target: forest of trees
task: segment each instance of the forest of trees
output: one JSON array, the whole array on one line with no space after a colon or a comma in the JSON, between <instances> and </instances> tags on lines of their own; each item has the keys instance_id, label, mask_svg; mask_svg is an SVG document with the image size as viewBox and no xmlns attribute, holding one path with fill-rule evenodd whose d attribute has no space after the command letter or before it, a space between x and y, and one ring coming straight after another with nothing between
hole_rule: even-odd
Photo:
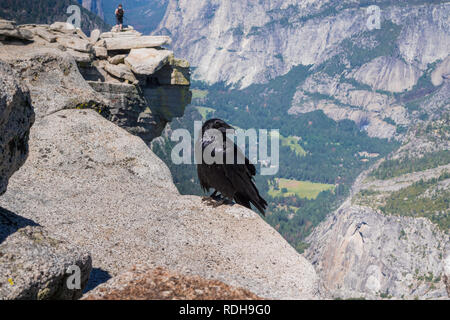
<instances>
[{"instance_id":1,"label":"forest of trees","mask_svg":"<svg viewBox=\"0 0 450 320\"><path fill-rule=\"evenodd\" d=\"M450 173L446 172L440 176L426 181L421 180L408 187L393 193L386 199L386 204L380 208L384 213L404 216L421 217L426 217L439 226L443 230L448 232L450 229L450 191L447 189L441 189L437 188L437 184L445 180L450 179ZM427 190L429 194L427 195Z\"/></svg>"},{"instance_id":2,"label":"forest of trees","mask_svg":"<svg viewBox=\"0 0 450 320\"><path fill-rule=\"evenodd\" d=\"M439 166L446 165L450 163L450 150L443 150L426 154L420 158L406 157L402 159L395 159L384 161L377 169L373 171L370 175L378 179L384 180L400 176L404 174L422 171L429 169L435 168Z\"/></svg>"}]
</instances>

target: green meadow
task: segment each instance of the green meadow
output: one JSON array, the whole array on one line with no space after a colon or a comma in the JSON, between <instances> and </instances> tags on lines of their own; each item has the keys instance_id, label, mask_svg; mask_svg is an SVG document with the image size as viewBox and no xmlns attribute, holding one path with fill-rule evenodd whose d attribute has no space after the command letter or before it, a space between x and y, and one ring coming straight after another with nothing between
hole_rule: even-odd
<instances>
[{"instance_id":1,"label":"green meadow","mask_svg":"<svg viewBox=\"0 0 450 320\"><path fill-rule=\"evenodd\" d=\"M276 179L276 183L279 186L270 185L269 195L273 197L286 197L290 196L295 195L301 198L316 199L320 192L327 190L334 190L335 186L330 184L315 183L307 181L303 181L291 180L282 178L280 179Z\"/></svg>"},{"instance_id":2,"label":"green meadow","mask_svg":"<svg viewBox=\"0 0 450 320\"><path fill-rule=\"evenodd\" d=\"M206 90L192 89L192 98L195 99L202 99L207 97L208 93L208 91Z\"/></svg>"},{"instance_id":3,"label":"green meadow","mask_svg":"<svg viewBox=\"0 0 450 320\"><path fill-rule=\"evenodd\" d=\"M281 146L282 145L283 146L289 147L297 156L306 156L306 152L298 142L302 139L299 137L291 136L285 137L279 134Z\"/></svg>"}]
</instances>

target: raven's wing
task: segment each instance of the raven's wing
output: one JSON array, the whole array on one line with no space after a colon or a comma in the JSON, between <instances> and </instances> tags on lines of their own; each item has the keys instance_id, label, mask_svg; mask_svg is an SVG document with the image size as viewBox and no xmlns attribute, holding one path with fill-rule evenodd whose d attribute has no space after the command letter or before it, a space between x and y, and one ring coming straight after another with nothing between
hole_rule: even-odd
<instances>
[{"instance_id":1,"label":"raven's wing","mask_svg":"<svg viewBox=\"0 0 450 320\"><path fill-rule=\"evenodd\" d=\"M236 160L240 160L240 162L234 162L240 164L244 163L251 176L255 176L256 174L256 168L242 152L240 148L235 144L233 142L234 146L234 151L236 156Z\"/></svg>"},{"instance_id":2,"label":"raven's wing","mask_svg":"<svg viewBox=\"0 0 450 320\"><path fill-rule=\"evenodd\" d=\"M265 214L265 210L267 206L267 202L261 197L253 181L253 177L256 173L256 168L245 156L239 148L233 143L233 149L227 147L225 153L231 152L231 150L234 150L234 157L235 161L232 163L223 164L225 175L232 185L235 192L234 199L237 203L249 208L251 208L250 203L251 203L263 214Z\"/></svg>"},{"instance_id":3,"label":"raven's wing","mask_svg":"<svg viewBox=\"0 0 450 320\"><path fill-rule=\"evenodd\" d=\"M205 164L201 163L201 154L202 150L201 143L201 138L199 138L196 142L194 151L194 155L196 160L197 166L197 172L199 181L202 189L207 192L212 187L209 183L208 174L208 169L205 165Z\"/></svg>"},{"instance_id":4,"label":"raven's wing","mask_svg":"<svg viewBox=\"0 0 450 320\"><path fill-rule=\"evenodd\" d=\"M203 146L202 141L198 141L196 147L199 152L200 150L200 154L196 154L196 158L199 163L197 165L197 170L198 176L202 189L206 191L212 188L219 192L224 196L230 199L233 199L235 191L233 185L226 176L225 172L225 168L223 164L216 164L218 163L209 164L205 163L202 158L202 154L204 149ZM221 142L218 142L214 150L215 155L219 158L225 159L223 146Z\"/></svg>"},{"instance_id":5,"label":"raven's wing","mask_svg":"<svg viewBox=\"0 0 450 320\"><path fill-rule=\"evenodd\" d=\"M225 175L231 183L235 192L234 199L237 203L250 208L250 202L263 214L265 214L265 210L267 206L267 202L261 197L252 179L252 177L246 165L238 164L229 164L227 165L223 165L225 170Z\"/></svg>"}]
</instances>

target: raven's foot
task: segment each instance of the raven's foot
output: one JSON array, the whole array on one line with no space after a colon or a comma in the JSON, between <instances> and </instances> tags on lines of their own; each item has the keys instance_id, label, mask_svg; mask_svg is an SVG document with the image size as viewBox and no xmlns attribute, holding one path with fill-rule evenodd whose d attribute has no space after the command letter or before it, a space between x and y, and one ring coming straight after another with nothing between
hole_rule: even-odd
<instances>
[{"instance_id":1,"label":"raven's foot","mask_svg":"<svg viewBox=\"0 0 450 320\"><path fill-rule=\"evenodd\" d=\"M219 207L227 203L227 200L226 199L222 199L222 200L214 202L213 204L212 202L212 207L215 208Z\"/></svg>"},{"instance_id":2,"label":"raven's foot","mask_svg":"<svg viewBox=\"0 0 450 320\"><path fill-rule=\"evenodd\" d=\"M221 200L222 197L218 195L217 196L217 191L215 191L209 196L202 197L202 201L205 202L205 201L208 202L217 201Z\"/></svg>"},{"instance_id":3,"label":"raven's foot","mask_svg":"<svg viewBox=\"0 0 450 320\"><path fill-rule=\"evenodd\" d=\"M204 202L208 205L211 205L217 201L217 199L210 196L206 196L202 198L202 202Z\"/></svg>"},{"instance_id":4,"label":"raven's foot","mask_svg":"<svg viewBox=\"0 0 450 320\"><path fill-rule=\"evenodd\" d=\"M230 200L226 198L222 198L219 200L215 200L217 201L212 204L213 209L214 208L216 208L223 205L233 205L234 203Z\"/></svg>"},{"instance_id":5,"label":"raven's foot","mask_svg":"<svg viewBox=\"0 0 450 320\"><path fill-rule=\"evenodd\" d=\"M213 199L209 196L206 196L202 197L202 202L209 202Z\"/></svg>"}]
</instances>

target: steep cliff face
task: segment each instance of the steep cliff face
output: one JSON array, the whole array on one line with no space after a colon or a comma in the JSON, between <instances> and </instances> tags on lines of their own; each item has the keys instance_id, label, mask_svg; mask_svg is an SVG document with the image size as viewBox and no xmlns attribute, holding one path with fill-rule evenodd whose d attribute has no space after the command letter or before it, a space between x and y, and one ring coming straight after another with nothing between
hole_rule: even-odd
<instances>
[{"instance_id":1,"label":"steep cliff face","mask_svg":"<svg viewBox=\"0 0 450 320\"><path fill-rule=\"evenodd\" d=\"M448 86L445 92L439 97L447 102L442 108L443 115L437 120L418 125L408 135L408 142L386 160L381 162L370 171L362 174L354 184L351 197L319 226L308 239L311 245L306 254L321 276L324 285L333 296L346 298L363 296L371 298L440 299L448 298L448 263L450 258L449 217L449 207L448 203L450 178L449 109Z\"/></svg>"},{"instance_id":2,"label":"steep cliff face","mask_svg":"<svg viewBox=\"0 0 450 320\"><path fill-rule=\"evenodd\" d=\"M79 3L86 9L90 11L98 16L103 19L104 18L103 7L103 0L78 0Z\"/></svg>"},{"instance_id":3,"label":"steep cliff face","mask_svg":"<svg viewBox=\"0 0 450 320\"><path fill-rule=\"evenodd\" d=\"M430 71L434 71L435 64L445 59L450 51L450 31L448 21L450 5L447 1L416 1L412 2L386 1L305 1L244 1L231 3L219 1L204 0L200 1L170 1L164 18L155 34L168 34L174 39L174 50L189 59L195 68L193 78L211 84L223 82L242 89L256 83L265 83L269 80L285 74L297 65L311 65L309 82L300 80L289 111L291 115L321 110L335 120L350 119L367 131L371 137L390 138L401 138L402 129L416 116L408 104L409 100L426 99L432 90L426 87ZM378 5L380 9L380 29L369 29L367 25L373 13L366 12L369 5ZM313 82L332 87L325 92L311 86ZM405 99L401 99L406 91L410 94Z\"/></svg>"},{"instance_id":4,"label":"steep cliff face","mask_svg":"<svg viewBox=\"0 0 450 320\"><path fill-rule=\"evenodd\" d=\"M446 290L445 278L448 274L445 268L450 253L449 242L449 237L427 219L423 218L418 219L383 215L378 211L366 206L353 205L346 203L315 230L310 239L311 246L308 250L307 257L313 264L320 276L325 288L329 291L332 296L342 298L354 298L363 297L373 299L385 298L408 299L420 298L425 299L443 299L448 298Z\"/></svg>"},{"instance_id":5,"label":"steep cliff face","mask_svg":"<svg viewBox=\"0 0 450 320\"><path fill-rule=\"evenodd\" d=\"M408 125L410 121L407 111L403 106L399 105L395 99L388 94L373 91L358 87L348 82L342 82L339 75L331 76L323 72L318 72L311 76L302 84L298 87L293 99L292 105L287 114L294 115L311 112L317 110L321 110L329 117L337 121L349 119L355 122L360 129L366 130L369 136L381 138L391 138L396 136L396 125ZM384 120L388 118L392 119L393 123L388 123Z\"/></svg>"},{"instance_id":6,"label":"steep cliff face","mask_svg":"<svg viewBox=\"0 0 450 320\"><path fill-rule=\"evenodd\" d=\"M331 1L261 1L256 4L252 1L230 2L200 0L194 1L170 1L165 17L157 32L167 32L173 37L175 49L183 55L188 57L193 65L198 68L195 74L197 78L212 83L222 81L247 86L252 83L261 82L287 72L295 65L319 65L340 53L345 45L345 41L366 32L365 36L361 38L366 46L375 46L376 42L366 25L369 17L365 10L368 4L362 1L341 1L337 4ZM399 36L392 34L391 41L398 46L400 57L420 70L424 69L428 64L447 56L450 43L447 22L450 7L444 2L430 4L424 1L405 6L397 1L373 1L369 4L379 4L382 9L382 22L390 21L401 29ZM397 63L386 67L388 73L397 73L397 69L403 67ZM393 82L414 81L415 75L412 79L406 74ZM380 81L385 84L390 78Z\"/></svg>"}]
</instances>

